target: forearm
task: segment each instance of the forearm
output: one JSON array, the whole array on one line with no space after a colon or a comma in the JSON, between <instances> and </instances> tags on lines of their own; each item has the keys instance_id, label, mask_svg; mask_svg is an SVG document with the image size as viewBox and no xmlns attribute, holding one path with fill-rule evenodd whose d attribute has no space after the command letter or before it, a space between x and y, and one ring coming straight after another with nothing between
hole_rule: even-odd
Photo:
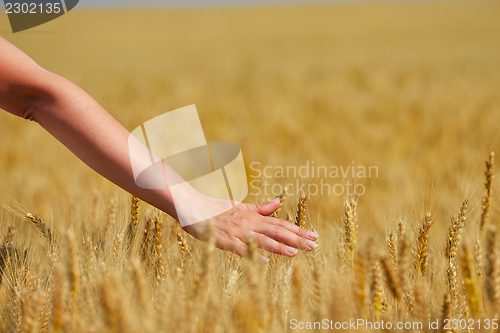
<instances>
[{"instance_id":1,"label":"forearm","mask_svg":"<svg viewBox=\"0 0 500 333\"><path fill-rule=\"evenodd\" d=\"M235 205L233 201L210 198L196 191L188 182L184 182L174 170L162 162L163 178L158 171L151 177L147 174L146 184L150 184L152 188L165 188L161 190L146 189L139 187L134 176L137 165L146 167L159 166L153 161L160 161L149 154L138 140L129 140L131 134L90 96L79 87L67 80L40 67L25 54L8 42L0 37L0 107L11 113L37 122L85 163L97 172L120 187L174 217L191 235L200 238L208 227L207 221L211 219L215 228L213 232L217 247L237 253L243 257L248 253L246 244L252 237L258 246L271 252L293 257L298 251L284 244L303 249L312 250L317 247L313 240L317 239L318 235L286 221L273 218L267 216L279 208L279 200L262 205L242 204ZM173 197L166 180L172 180ZM263 262L269 261L264 256L257 254Z\"/></svg>"},{"instance_id":2,"label":"forearm","mask_svg":"<svg viewBox=\"0 0 500 333\"><path fill-rule=\"evenodd\" d=\"M168 186L163 190L144 189L136 185L129 156L128 138L130 133L87 93L77 86L66 79L52 73L45 72L45 87L39 97L30 99L23 111L23 116L37 122L91 168L118 186L140 198L177 219L176 213Z\"/></svg>"}]
</instances>

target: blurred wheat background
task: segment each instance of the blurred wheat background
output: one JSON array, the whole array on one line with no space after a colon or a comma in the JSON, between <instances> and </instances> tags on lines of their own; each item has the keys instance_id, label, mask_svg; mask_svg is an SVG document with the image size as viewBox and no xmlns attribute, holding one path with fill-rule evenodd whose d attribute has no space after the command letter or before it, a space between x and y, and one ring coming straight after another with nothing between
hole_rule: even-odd
<instances>
[{"instance_id":1,"label":"blurred wheat background","mask_svg":"<svg viewBox=\"0 0 500 333\"><path fill-rule=\"evenodd\" d=\"M254 161L273 166L304 165L308 160L325 166L377 165L379 177L362 180L367 192L353 201L345 196L314 196L301 205L299 193L286 197L280 215L319 232L319 250L293 259L273 257L266 267L215 249L211 242L199 242L182 231L173 220L143 203L131 202L130 196L89 169L39 126L0 112L0 181L2 192L0 214L1 249L0 330L10 332L289 332L291 319L308 322L321 320L422 321L426 332L428 319L497 319L500 296L500 266L495 231L500 211L500 197L485 191L485 174L490 152L500 150L500 1L451 1L445 2L302 4L256 6L143 9L78 9L54 21L25 32L10 34L7 18L0 20L0 33L45 68L66 77L83 88L130 130L162 113L196 103L207 141L229 141L240 145L247 166ZM260 202L271 197L249 197L248 202Z\"/></svg>"}]
</instances>

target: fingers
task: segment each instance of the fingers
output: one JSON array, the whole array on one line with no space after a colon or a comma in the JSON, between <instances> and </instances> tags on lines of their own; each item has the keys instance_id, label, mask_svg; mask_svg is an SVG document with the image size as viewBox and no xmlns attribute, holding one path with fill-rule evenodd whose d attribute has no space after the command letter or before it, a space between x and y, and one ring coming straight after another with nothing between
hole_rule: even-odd
<instances>
[{"instance_id":1,"label":"fingers","mask_svg":"<svg viewBox=\"0 0 500 333\"><path fill-rule=\"evenodd\" d=\"M303 250L307 250L311 251L315 249L318 245L313 240L307 239L288 230L276 224L260 223L256 225L254 229L256 232L266 236L277 244L280 244L277 241L281 242L291 247L296 248Z\"/></svg>"},{"instance_id":2,"label":"fingers","mask_svg":"<svg viewBox=\"0 0 500 333\"><path fill-rule=\"evenodd\" d=\"M298 251L296 248L288 246L284 244L281 244L275 240L263 234L259 233L255 233L253 236L254 239L256 239L257 245L258 247L263 249L269 252L285 256L292 257L296 255Z\"/></svg>"},{"instance_id":3,"label":"fingers","mask_svg":"<svg viewBox=\"0 0 500 333\"><path fill-rule=\"evenodd\" d=\"M280 202L279 198L277 198L267 203L251 205L249 206L256 212L262 215L267 216L271 214L279 208Z\"/></svg>"},{"instance_id":4,"label":"fingers","mask_svg":"<svg viewBox=\"0 0 500 333\"><path fill-rule=\"evenodd\" d=\"M263 216L262 222L265 222L270 224L279 226L292 232L300 236L314 241L319 237L315 232L299 227L294 224L284 220L268 217L272 213L279 208L279 198L277 198L268 203L262 204L249 205L253 210Z\"/></svg>"},{"instance_id":5,"label":"fingers","mask_svg":"<svg viewBox=\"0 0 500 333\"><path fill-rule=\"evenodd\" d=\"M244 237L239 238L247 244L250 238L254 240L258 248L261 248L269 252L289 257L293 257L297 254L298 250L292 247L288 246L284 244L281 244L275 240L263 234L256 232L251 232L247 233Z\"/></svg>"},{"instance_id":6,"label":"fingers","mask_svg":"<svg viewBox=\"0 0 500 333\"><path fill-rule=\"evenodd\" d=\"M222 215L217 218L219 229L221 232L217 240L217 247L221 249L233 252L243 257L247 257L248 249L247 243L249 239L254 239L258 248L264 249L269 252L289 257L294 257L297 253L298 249L311 251L317 248L317 243L313 242L319 237L315 232L299 227L294 224L284 220L269 217L270 214L279 208L280 202L278 198L268 203L262 204L244 204L230 213ZM266 263L270 260L258 252L255 255L258 262Z\"/></svg>"},{"instance_id":7,"label":"fingers","mask_svg":"<svg viewBox=\"0 0 500 333\"><path fill-rule=\"evenodd\" d=\"M314 232L307 229L302 228L288 221L275 218L268 217L264 217L263 222L274 226L278 226L304 238L315 241L318 237L318 234Z\"/></svg>"}]
</instances>

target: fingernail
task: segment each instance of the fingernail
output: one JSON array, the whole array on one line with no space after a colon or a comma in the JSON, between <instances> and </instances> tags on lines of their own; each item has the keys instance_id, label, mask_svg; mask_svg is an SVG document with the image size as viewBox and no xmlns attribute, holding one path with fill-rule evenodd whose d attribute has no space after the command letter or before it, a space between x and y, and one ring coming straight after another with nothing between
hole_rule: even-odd
<instances>
[{"instance_id":1,"label":"fingernail","mask_svg":"<svg viewBox=\"0 0 500 333\"><path fill-rule=\"evenodd\" d=\"M266 264L270 261L270 259L264 256L262 259L263 263Z\"/></svg>"},{"instance_id":2,"label":"fingernail","mask_svg":"<svg viewBox=\"0 0 500 333\"><path fill-rule=\"evenodd\" d=\"M292 247L288 247L287 246L286 251L289 255L295 256L297 254L298 250Z\"/></svg>"},{"instance_id":3,"label":"fingernail","mask_svg":"<svg viewBox=\"0 0 500 333\"><path fill-rule=\"evenodd\" d=\"M306 235L307 235L307 237L313 240L315 240L319 237L318 234L312 231L308 231Z\"/></svg>"},{"instance_id":4,"label":"fingernail","mask_svg":"<svg viewBox=\"0 0 500 333\"><path fill-rule=\"evenodd\" d=\"M306 243L307 248L310 250L314 250L318 245L318 244L310 240L306 240L305 245Z\"/></svg>"},{"instance_id":5,"label":"fingernail","mask_svg":"<svg viewBox=\"0 0 500 333\"><path fill-rule=\"evenodd\" d=\"M268 203L272 203L276 201L279 201L279 198L276 198L272 200Z\"/></svg>"}]
</instances>

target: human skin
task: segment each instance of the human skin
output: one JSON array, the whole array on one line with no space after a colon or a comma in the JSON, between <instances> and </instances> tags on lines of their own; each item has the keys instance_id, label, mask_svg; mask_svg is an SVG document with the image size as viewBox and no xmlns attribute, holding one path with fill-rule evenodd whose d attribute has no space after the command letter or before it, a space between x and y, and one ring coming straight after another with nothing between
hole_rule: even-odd
<instances>
[{"instance_id":1,"label":"human skin","mask_svg":"<svg viewBox=\"0 0 500 333\"><path fill-rule=\"evenodd\" d=\"M158 190L145 189L138 186L135 181L130 161L128 146L129 131L115 119L96 101L82 89L68 80L41 67L19 49L0 37L0 108L14 115L36 122L46 130L91 168L115 184L173 217L179 220L169 188ZM208 223L212 223L216 247L245 256L249 239L253 238L258 247L270 252L290 257L295 256L298 249L311 251L316 248L317 234L287 221L268 216L279 207L279 199L263 204L255 204L241 203L209 220L182 227L186 232L199 239L203 239ZM211 200L204 200L200 206L211 210ZM257 259L264 263L268 261L267 257L257 253ZM186 193L186 201L192 196L200 197L198 193Z\"/></svg>"}]
</instances>

